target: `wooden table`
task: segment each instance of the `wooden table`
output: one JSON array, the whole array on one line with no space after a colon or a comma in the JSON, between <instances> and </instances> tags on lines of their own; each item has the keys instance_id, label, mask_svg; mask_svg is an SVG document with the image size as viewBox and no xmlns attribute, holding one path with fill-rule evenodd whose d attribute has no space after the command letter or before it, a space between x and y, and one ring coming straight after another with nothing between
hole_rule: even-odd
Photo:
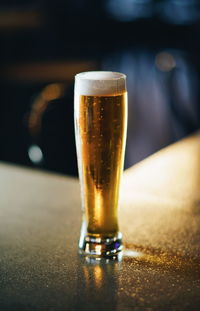
<instances>
[{"instance_id":1,"label":"wooden table","mask_svg":"<svg viewBox=\"0 0 200 311\"><path fill-rule=\"evenodd\" d=\"M81 218L79 184L77 179L38 171L0 163L0 310L126 310L198 310L200 306L200 134L198 133L164 149L133 167L125 171L122 188L120 216L125 248L123 257L121 261L93 261L78 255L77 248Z\"/></svg>"}]
</instances>

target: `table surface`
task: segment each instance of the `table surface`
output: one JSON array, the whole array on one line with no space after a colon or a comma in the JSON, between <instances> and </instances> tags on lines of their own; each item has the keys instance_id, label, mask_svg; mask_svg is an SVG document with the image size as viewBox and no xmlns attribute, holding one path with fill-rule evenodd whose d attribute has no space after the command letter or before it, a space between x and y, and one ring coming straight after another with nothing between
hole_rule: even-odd
<instances>
[{"instance_id":1,"label":"table surface","mask_svg":"<svg viewBox=\"0 0 200 311\"><path fill-rule=\"evenodd\" d=\"M124 172L121 194L120 225L123 233L125 250L121 261L113 260L92 261L88 258L79 256L77 249L81 219L79 184L77 179L38 171L1 163L0 168L0 310L145 310L198 310L200 306L200 149L200 133L194 135L164 149Z\"/></svg>"}]
</instances>

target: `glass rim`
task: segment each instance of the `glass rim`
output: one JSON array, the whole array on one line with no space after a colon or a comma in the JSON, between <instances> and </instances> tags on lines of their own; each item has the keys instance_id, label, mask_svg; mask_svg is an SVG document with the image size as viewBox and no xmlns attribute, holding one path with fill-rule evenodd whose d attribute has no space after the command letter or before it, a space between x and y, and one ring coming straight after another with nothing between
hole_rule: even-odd
<instances>
[{"instance_id":1,"label":"glass rim","mask_svg":"<svg viewBox=\"0 0 200 311\"><path fill-rule=\"evenodd\" d=\"M116 81L121 79L126 80L126 75L123 73L111 71L85 71L87 72L82 72L75 75L75 79L85 80L94 81Z\"/></svg>"}]
</instances>

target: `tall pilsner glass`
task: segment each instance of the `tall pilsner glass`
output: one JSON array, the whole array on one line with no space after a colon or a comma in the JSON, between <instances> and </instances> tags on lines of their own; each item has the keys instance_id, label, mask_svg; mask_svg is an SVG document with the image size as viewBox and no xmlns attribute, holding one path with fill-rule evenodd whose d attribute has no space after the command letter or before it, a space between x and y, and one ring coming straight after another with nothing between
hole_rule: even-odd
<instances>
[{"instance_id":1,"label":"tall pilsner glass","mask_svg":"<svg viewBox=\"0 0 200 311\"><path fill-rule=\"evenodd\" d=\"M126 76L121 73L97 71L95 72L86 72L77 74L75 78L75 121L76 143L82 202L83 218L79 247L82 253L86 254L102 256L112 256L122 250L122 236L119 231L118 218L119 190L124 161L124 157L127 123L127 105Z\"/></svg>"}]
</instances>

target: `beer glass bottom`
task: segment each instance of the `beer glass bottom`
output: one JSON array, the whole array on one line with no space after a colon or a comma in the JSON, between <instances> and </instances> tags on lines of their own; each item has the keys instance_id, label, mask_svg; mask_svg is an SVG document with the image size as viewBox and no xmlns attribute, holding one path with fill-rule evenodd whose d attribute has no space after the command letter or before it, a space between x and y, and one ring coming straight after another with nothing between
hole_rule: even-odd
<instances>
[{"instance_id":1,"label":"beer glass bottom","mask_svg":"<svg viewBox=\"0 0 200 311\"><path fill-rule=\"evenodd\" d=\"M91 236L91 235L87 233L85 229L85 225L82 225L81 233L79 243L79 249L81 254L90 255L101 257L110 257L114 256L120 252L121 252L123 247L122 242L122 235L119 231L114 237L103 237L105 238Z\"/></svg>"}]
</instances>

